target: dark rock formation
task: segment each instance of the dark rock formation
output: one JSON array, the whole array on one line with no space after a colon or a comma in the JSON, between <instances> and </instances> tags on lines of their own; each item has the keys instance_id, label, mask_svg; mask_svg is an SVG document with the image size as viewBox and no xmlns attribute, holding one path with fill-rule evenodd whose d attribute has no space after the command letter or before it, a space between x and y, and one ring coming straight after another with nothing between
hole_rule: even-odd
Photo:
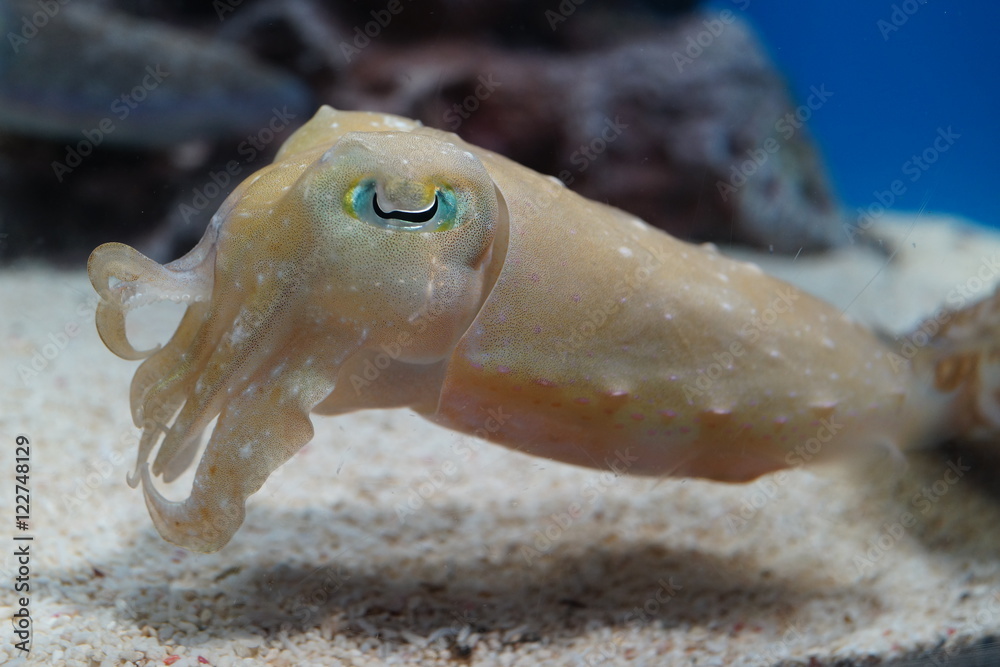
<instances>
[{"instance_id":1,"label":"dark rock formation","mask_svg":"<svg viewBox=\"0 0 1000 667\"><path fill-rule=\"evenodd\" d=\"M468 140L497 151L542 172L556 175L581 194L626 209L682 238L747 243L784 252L821 249L839 241L841 219L816 152L781 81L746 26L730 14L725 17L694 14L638 37L592 50L555 53L512 51L460 42L437 43L398 48L374 44L356 56L342 83L329 93L335 107L379 109L417 118L431 126L453 130Z\"/></svg>"},{"instance_id":2,"label":"dark rock formation","mask_svg":"<svg viewBox=\"0 0 1000 667\"><path fill-rule=\"evenodd\" d=\"M315 0L222 0L213 3L148 1L91 3L75 0L44 21L36 33L0 60L0 258L32 253L82 260L95 244L110 239L134 243L163 261L199 238L211 215L237 183L270 160L283 138L312 112L302 106L306 97L341 108L382 110L417 118L559 178L583 195L624 208L684 239L752 244L782 252L820 249L841 242L839 214L819 160L783 83L734 9L720 15L691 13L696 1L519 0L473 3L462 0L386 0L325 4ZM169 60L171 77L123 119L110 115L115 128L70 172L57 170L84 134L99 127L115 98L141 83L145 66ZM29 0L15 0L0 11L0 26L17 36L24 16L41 6ZM271 132L271 107L279 102L295 109L297 117Z\"/></svg>"}]
</instances>

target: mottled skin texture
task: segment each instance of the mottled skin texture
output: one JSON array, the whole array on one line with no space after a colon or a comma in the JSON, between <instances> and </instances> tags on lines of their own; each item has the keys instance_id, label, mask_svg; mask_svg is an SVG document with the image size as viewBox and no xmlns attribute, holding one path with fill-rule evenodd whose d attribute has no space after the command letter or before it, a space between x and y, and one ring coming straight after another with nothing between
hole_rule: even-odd
<instances>
[{"instance_id":1,"label":"mottled skin texture","mask_svg":"<svg viewBox=\"0 0 1000 667\"><path fill-rule=\"evenodd\" d=\"M102 299L96 323L103 340L120 357L145 360L135 375L131 393L134 421L144 430L133 485L140 479L153 521L165 539L193 550L214 552L227 542L243 521L245 499L313 436L309 413L333 415L363 408L408 406L437 423L536 455L587 466L648 475L683 475L738 482L802 462L802 445L811 442L810 461L854 450L891 450L953 434L978 416L952 417L951 401L977 379L967 368L942 392L934 384L950 357L933 346L907 363L877 337L829 306L748 265L674 239L621 211L581 198L554 180L447 134L399 117L324 109L287 141L273 164L245 181L216 214L201 243L186 256L163 267L121 243L95 249L88 270ZM161 349L137 352L125 337L124 312L159 298L190 303L174 337ZM172 481L192 464L203 429L219 415L187 501L167 502L152 485L153 474Z\"/></svg>"}]
</instances>

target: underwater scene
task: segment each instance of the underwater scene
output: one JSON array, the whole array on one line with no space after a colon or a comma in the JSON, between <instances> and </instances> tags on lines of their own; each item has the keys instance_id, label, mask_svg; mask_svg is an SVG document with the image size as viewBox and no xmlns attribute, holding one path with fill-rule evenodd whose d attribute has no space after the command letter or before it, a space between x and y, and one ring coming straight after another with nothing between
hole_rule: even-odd
<instances>
[{"instance_id":1,"label":"underwater scene","mask_svg":"<svg viewBox=\"0 0 1000 667\"><path fill-rule=\"evenodd\" d=\"M999 5L932 0L826 3L654 0L211 0L0 0L0 555L0 665L195 667L418 665L529 666L1000 665L1000 290L1000 207L997 203Z\"/></svg>"}]
</instances>

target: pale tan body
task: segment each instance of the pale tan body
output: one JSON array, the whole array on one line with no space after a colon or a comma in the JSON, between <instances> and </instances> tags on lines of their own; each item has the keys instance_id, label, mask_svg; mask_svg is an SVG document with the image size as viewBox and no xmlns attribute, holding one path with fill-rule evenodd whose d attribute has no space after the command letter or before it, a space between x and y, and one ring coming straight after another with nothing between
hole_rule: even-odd
<instances>
[{"instance_id":1,"label":"pale tan body","mask_svg":"<svg viewBox=\"0 0 1000 667\"><path fill-rule=\"evenodd\" d=\"M369 407L409 406L438 423L518 449L570 463L650 475L685 475L739 482L798 462L804 442L822 444L809 458L832 457L853 449L901 447L951 434L960 426L949 412L958 386L935 390L935 357L899 365L882 341L829 306L712 249L682 243L619 210L583 199L553 180L454 137L397 117L323 109L285 144L274 165L249 179L223 206L198 249L164 268L120 244L102 245L91 258L90 275L103 300L97 326L111 349L124 357L141 358L125 340L122 313L153 298L196 300L171 342L142 365L133 384L133 416L144 432L138 467L153 520L166 539L195 550L212 551L224 545L242 522L244 499L312 436L308 413L336 414ZM170 504L153 488L146 460L179 407L151 470L172 480L191 463L204 425L221 412L188 501ZM385 229L379 198L404 214L437 211L430 224L457 222L453 228L410 230L391 217ZM376 208L358 210L370 181ZM446 203L455 200L457 214L448 220Z\"/></svg>"}]
</instances>

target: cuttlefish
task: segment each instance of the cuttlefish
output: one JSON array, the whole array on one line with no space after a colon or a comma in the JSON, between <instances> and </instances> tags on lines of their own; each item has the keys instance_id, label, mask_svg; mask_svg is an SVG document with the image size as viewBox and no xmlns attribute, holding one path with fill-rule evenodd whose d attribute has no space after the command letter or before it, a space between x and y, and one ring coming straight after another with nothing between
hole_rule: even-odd
<instances>
[{"instance_id":1,"label":"cuttlefish","mask_svg":"<svg viewBox=\"0 0 1000 667\"><path fill-rule=\"evenodd\" d=\"M583 466L651 476L686 476L738 483L800 463L879 450L902 451L955 436L982 437L1000 426L995 332L1000 324L1000 296L935 318L932 334L896 343L848 319L837 309L710 247L684 243L621 210L582 198L558 181L456 137L402 117L322 108L282 146L273 163L243 181L216 213L199 244L183 257L162 266L122 243L103 244L89 257L89 276L101 299L95 324L111 352L140 364L131 386L132 417L142 433L132 487L140 483L154 524L165 540L189 549L209 553L226 545L244 520L246 498L314 436L310 415L335 415L366 408L407 407L435 423L534 455ZM167 299L188 304L175 333L163 346L141 352L126 337L125 313L140 306ZM167 501L152 483L154 475L172 481L192 465L207 425L218 416L185 501Z\"/></svg>"}]
</instances>

